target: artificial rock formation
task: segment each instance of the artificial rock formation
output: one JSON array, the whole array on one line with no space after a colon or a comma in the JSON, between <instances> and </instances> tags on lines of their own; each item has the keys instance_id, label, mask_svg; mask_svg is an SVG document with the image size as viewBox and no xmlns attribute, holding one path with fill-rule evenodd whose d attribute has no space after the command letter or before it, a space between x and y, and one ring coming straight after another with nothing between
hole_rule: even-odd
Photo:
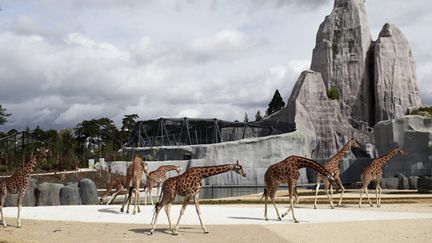
<instances>
[{"instance_id":1,"label":"artificial rock formation","mask_svg":"<svg viewBox=\"0 0 432 243\"><path fill-rule=\"evenodd\" d=\"M313 51L311 66L311 71L303 72L294 87L286 107L278 113L267 118L292 122L296 122L297 129L306 129L316 132L317 146L312 153L315 158L327 158L334 154L351 135L354 129L365 139L367 153L373 155L373 138L369 132L371 127L379 121L403 117L409 108L422 106L416 82L415 65L408 42L400 30L390 24L385 24L376 42L372 41L365 8L364 0L335 0L333 12L320 25L316 38L316 45ZM326 91L332 88L338 90L339 96L338 100L328 100Z\"/></svg>"},{"instance_id":2,"label":"artificial rock formation","mask_svg":"<svg viewBox=\"0 0 432 243\"><path fill-rule=\"evenodd\" d=\"M339 104L344 115L349 116L353 113L363 117L363 113L369 113L359 109L351 110L358 96L359 90L361 85L368 77L365 73L365 64L367 53L371 44L371 36L368 23L365 6L363 0L336 0L334 4L334 8L331 14L325 18L324 22L320 26L316 38L316 45L313 51L311 70L321 73L326 88L337 87L340 94ZM365 100L369 99L369 96L364 96Z\"/></svg>"},{"instance_id":3,"label":"artificial rock formation","mask_svg":"<svg viewBox=\"0 0 432 243\"><path fill-rule=\"evenodd\" d=\"M415 62L413 58L409 44L403 33L395 26L387 23L383 27L375 44L374 51L374 58L375 68L374 72L375 88L375 119L378 121L399 118L407 113L408 108L421 106L421 101L419 96L419 92L417 87Z\"/></svg>"},{"instance_id":4,"label":"artificial rock formation","mask_svg":"<svg viewBox=\"0 0 432 243\"><path fill-rule=\"evenodd\" d=\"M345 134L351 134L354 130L351 125L342 113L339 104L337 100L332 100L327 97L327 92L322 78L320 73L312 71L303 71L293 89L286 107L281 111L271 117L271 119L283 120L287 120L292 123L295 122L298 129L302 130L304 129L312 131L316 134L317 143L312 153L313 158L326 158L330 157L337 152L340 147L346 142L346 138Z\"/></svg>"}]
</instances>

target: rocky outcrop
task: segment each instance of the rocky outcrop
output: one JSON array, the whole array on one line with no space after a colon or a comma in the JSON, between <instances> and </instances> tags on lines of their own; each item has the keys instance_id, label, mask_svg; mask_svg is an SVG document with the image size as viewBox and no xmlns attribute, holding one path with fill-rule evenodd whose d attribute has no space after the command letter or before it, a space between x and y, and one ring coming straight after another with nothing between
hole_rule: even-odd
<instances>
[{"instance_id":1,"label":"rocky outcrop","mask_svg":"<svg viewBox=\"0 0 432 243\"><path fill-rule=\"evenodd\" d=\"M432 177L424 176L420 176L418 180L418 192L421 193L432 193Z\"/></svg>"},{"instance_id":2,"label":"rocky outcrop","mask_svg":"<svg viewBox=\"0 0 432 243\"><path fill-rule=\"evenodd\" d=\"M44 182L40 184L36 188L35 192L36 198L36 206L54 206L61 205L60 202L60 190L63 186L63 184L51 183Z\"/></svg>"},{"instance_id":3,"label":"rocky outcrop","mask_svg":"<svg viewBox=\"0 0 432 243\"><path fill-rule=\"evenodd\" d=\"M381 156L397 146L401 147L407 152L407 156L396 156L383 167L384 177L392 177L402 172L406 176L413 176L430 175L431 171L431 165L430 158L432 158L432 119L419 116L405 116L395 120L383 121L376 124L374 128L376 147L379 156Z\"/></svg>"},{"instance_id":4,"label":"rocky outcrop","mask_svg":"<svg viewBox=\"0 0 432 243\"><path fill-rule=\"evenodd\" d=\"M98 204L98 198L97 189L95 183L91 180L87 178L85 178L80 180L78 185L79 189L79 193L81 200L81 204L84 205L94 205Z\"/></svg>"},{"instance_id":5,"label":"rocky outcrop","mask_svg":"<svg viewBox=\"0 0 432 243\"><path fill-rule=\"evenodd\" d=\"M346 134L351 134L354 129L342 113L337 100L332 100L327 97L327 92L322 78L320 73L312 71L303 71L295 85L289 98L287 106L277 114L273 115L270 119L285 120L289 122L295 122L297 129L309 130L315 132L316 136L317 142L312 154L313 158L329 158L338 151L348 139Z\"/></svg>"},{"instance_id":6,"label":"rocky outcrop","mask_svg":"<svg viewBox=\"0 0 432 243\"><path fill-rule=\"evenodd\" d=\"M80 197L78 185L74 183L71 183L61 188L60 193L60 201L61 205L80 205L81 203L81 199Z\"/></svg>"},{"instance_id":7,"label":"rocky outcrop","mask_svg":"<svg viewBox=\"0 0 432 243\"><path fill-rule=\"evenodd\" d=\"M365 6L363 0L336 0L334 4L334 8L331 14L325 18L324 22L320 26L316 38L316 45L313 51L311 70L320 72L325 83L325 88L337 87L341 97L339 101L342 113L347 117L353 113L364 120L369 120L364 115L370 113L366 110L359 108L353 111L352 108L358 96L360 87L368 76L365 72L365 64L367 53L371 44L371 36L369 28ZM369 95L362 97L365 101L370 99Z\"/></svg>"},{"instance_id":8,"label":"rocky outcrop","mask_svg":"<svg viewBox=\"0 0 432 243\"><path fill-rule=\"evenodd\" d=\"M375 86L375 119L378 121L403 117L407 112L408 108L421 106L421 102L417 86L415 62L408 42L405 36L396 26L387 23L383 27L375 44L374 51L375 61L374 80Z\"/></svg>"}]
</instances>

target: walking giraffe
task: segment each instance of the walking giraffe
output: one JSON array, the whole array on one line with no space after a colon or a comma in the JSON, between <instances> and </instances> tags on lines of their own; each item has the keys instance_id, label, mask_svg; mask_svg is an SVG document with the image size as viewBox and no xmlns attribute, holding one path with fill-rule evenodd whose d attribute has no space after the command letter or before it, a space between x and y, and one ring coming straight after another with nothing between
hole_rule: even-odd
<instances>
[{"instance_id":1,"label":"walking giraffe","mask_svg":"<svg viewBox=\"0 0 432 243\"><path fill-rule=\"evenodd\" d=\"M364 168L361 174L362 188L361 188L359 204L359 209L361 206L363 191L366 193L370 206L373 207L372 203L369 196L367 187L371 181L375 181L376 185L375 189L376 195L376 201L377 207L381 207L381 197L382 189L380 185L381 178L383 173L382 168L384 164L397 154L406 155L405 151L398 147L393 149L385 155L372 161L368 166ZM379 192L379 197L377 196Z\"/></svg>"},{"instance_id":2,"label":"walking giraffe","mask_svg":"<svg viewBox=\"0 0 432 243\"><path fill-rule=\"evenodd\" d=\"M182 168L174 165L163 165L165 166L160 166L157 170L150 172L147 176L145 191L144 200L144 204L147 205L147 199L149 196L152 204L153 206L153 199L151 193L152 189L155 184L157 184L158 189L157 190L157 195L159 195L160 187L163 182L167 179L166 173L169 171L176 170L178 176Z\"/></svg>"},{"instance_id":3,"label":"walking giraffe","mask_svg":"<svg viewBox=\"0 0 432 243\"><path fill-rule=\"evenodd\" d=\"M230 171L234 171L245 178L246 174L237 160L237 164L228 164L216 166L192 167L184 173L178 176L172 177L168 179L163 183L162 188L161 200L157 203L156 202L155 210L152 221L152 228L149 234L153 234L156 227L158 217L161 209L164 207L168 218L169 226L175 236L179 227L180 221L184 213L186 207L190 199L194 197L195 206L201 226L205 234L208 232L202 221L200 214L201 214L199 204L199 193L202 187L201 184L201 180L208 177ZM178 220L176 226L172 228L170 213L171 204L177 194L184 197L184 199Z\"/></svg>"},{"instance_id":4,"label":"walking giraffe","mask_svg":"<svg viewBox=\"0 0 432 243\"><path fill-rule=\"evenodd\" d=\"M0 182L0 212L4 227L8 227L7 226L6 220L3 215L3 205L5 201L6 195L9 193L14 194L18 194L17 207L18 205L17 222L17 227L20 228L21 224L20 214L22 209L23 200L29 184L29 178L30 174L33 170L39 160L43 161L46 160L48 150L42 145L41 148L37 150L38 154L37 159L32 152L29 162L11 176L5 179Z\"/></svg>"},{"instance_id":5,"label":"walking giraffe","mask_svg":"<svg viewBox=\"0 0 432 243\"><path fill-rule=\"evenodd\" d=\"M127 213L129 213L129 208L131 201L133 190L135 190L135 196L133 214L136 214L137 210L141 213L140 206L140 200L139 196L140 192L140 186L142 179L143 171L147 176L148 172L147 163L145 163L141 157L135 155L132 164L127 168L126 183L128 191L128 197L124 201L120 210L122 213L127 202Z\"/></svg>"},{"instance_id":6,"label":"walking giraffe","mask_svg":"<svg viewBox=\"0 0 432 243\"><path fill-rule=\"evenodd\" d=\"M269 196L276 211L277 216L280 221L282 219L280 215L277 207L275 203L275 196L277 189L279 185L284 183L288 183L289 196L290 202L290 206L286 212L282 214L282 217L286 216L291 209L293 218L295 224L300 222L295 218L294 214L293 203L293 197L298 179L300 174L299 169L306 167L313 169L327 177L331 184L336 186L334 177L321 165L314 161L303 157L297 156L290 156L285 159L277 163L270 166L267 170L264 177L265 183L266 186L264 190L263 197L265 197L265 210L264 214L265 220L268 220L267 213L267 200Z\"/></svg>"},{"instance_id":7,"label":"walking giraffe","mask_svg":"<svg viewBox=\"0 0 432 243\"><path fill-rule=\"evenodd\" d=\"M122 193L126 193L125 196L125 201L127 196L127 192L126 188L128 187L126 182L127 178L126 176L122 175L115 178L109 183L107 183L105 193L101 196L100 200L100 204L103 204L106 197L107 197L112 194L112 196L111 197L106 204L107 205L108 205L115 199L118 194ZM113 193L112 193L112 189L113 189L117 190Z\"/></svg>"},{"instance_id":8,"label":"walking giraffe","mask_svg":"<svg viewBox=\"0 0 432 243\"><path fill-rule=\"evenodd\" d=\"M341 190L340 198L337 206L341 206L343 196L345 189L340 178L340 170L339 166L340 162L344 157L347 154L351 151L351 148L361 148L361 145L353 138L351 138L336 154L323 164L323 166L326 170L330 172L333 177L334 177L336 182ZM333 200L333 188L330 184L327 178L318 173L316 177L316 182L317 182L315 195L314 206L315 210L317 207L317 197L319 190L320 186L320 182L323 181L324 183L324 189L326 193L328 199L330 203L331 208L334 209ZM330 196L328 191L330 185Z\"/></svg>"}]
</instances>

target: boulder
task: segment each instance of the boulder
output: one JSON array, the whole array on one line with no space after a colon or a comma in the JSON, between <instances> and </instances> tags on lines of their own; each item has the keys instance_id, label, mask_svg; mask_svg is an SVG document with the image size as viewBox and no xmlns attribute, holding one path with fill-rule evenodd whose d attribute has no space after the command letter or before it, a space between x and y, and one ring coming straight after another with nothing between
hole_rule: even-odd
<instances>
[{"instance_id":1,"label":"boulder","mask_svg":"<svg viewBox=\"0 0 432 243\"><path fill-rule=\"evenodd\" d=\"M418 178L417 187L418 185L418 192L421 193L432 193L432 177L422 176Z\"/></svg>"},{"instance_id":2,"label":"boulder","mask_svg":"<svg viewBox=\"0 0 432 243\"><path fill-rule=\"evenodd\" d=\"M64 186L63 184L42 182L44 183L39 184L36 189L35 191L36 199L36 206L54 206L61 205L60 202L60 189Z\"/></svg>"},{"instance_id":3,"label":"boulder","mask_svg":"<svg viewBox=\"0 0 432 243\"><path fill-rule=\"evenodd\" d=\"M37 186L34 179L29 178L29 185L24 197L23 202L23 206L35 206L36 204L35 190ZM12 194L8 193L5 200L4 206L7 207L16 207L17 205L18 194Z\"/></svg>"},{"instance_id":4,"label":"boulder","mask_svg":"<svg viewBox=\"0 0 432 243\"><path fill-rule=\"evenodd\" d=\"M411 176L407 179L409 179L409 189L413 190L417 190L418 188L418 178L420 177L416 176Z\"/></svg>"},{"instance_id":5,"label":"boulder","mask_svg":"<svg viewBox=\"0 0 432 243\"><path fill-rule=\"evenodd\" d=\"M382 189L399 189L399 179L397 178L382 178L380 185Z\"/></svg>"},{"instance_id":6,"label":"boulder","mask_svg":"<svg viewBox=\"0 0 432 243\"><path fill-rule=\"evenodd\" d=\"M420 94L417 85L416 70L415 63L408 41L402 32L394 25L386 23L383 27L376 42L374 47L375 65L374 77L375 83L375 119L378 121L399 118L405 115L409 108L421 106Z\"/></svg>"},{"instance_id":7,"label":"boulder","mask_svg":"<svg viewBox=\"0 0 432 243\"><path fill-rule=\"evenodd\" d=\"M81 204L84 205L95 205L99 203L98 198L97 189L95 183L91 180L87 178L85 178L80 180L78 185L79 189L79 193L81 200Z\"/></svg>"},{"instance_id":8,"label":"boulder","mask_svg":"<svg viewBox=\"0 0 432 243\"><path fill-rule=\"evenodd\" d=\"M399 180L399 189L402 190L408 190L409 188L409 181L407 177L400 173L400 175L399 173L397 177Z\"/></svg>"},{"instance_id":9,"label":"boulder","mask_svg":"<svg viewBox=\"0 0 432 243\"><path fill-rule=\"evenodd\" d=\"M81 204L81 200L78 185L75 183L71 183L73 184L69 184L61 188L60 193L60 201L61 205L79 205Z\"/></svg>"}]
</instances>

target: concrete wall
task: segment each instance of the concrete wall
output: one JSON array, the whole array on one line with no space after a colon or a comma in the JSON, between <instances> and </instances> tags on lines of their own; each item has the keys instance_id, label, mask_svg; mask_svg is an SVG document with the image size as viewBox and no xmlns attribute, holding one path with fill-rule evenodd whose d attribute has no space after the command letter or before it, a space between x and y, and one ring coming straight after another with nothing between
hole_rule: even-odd
<instances>
[{"instance_id":1,"label":"concrete wall","mask_svg":"<svg viewBox=\"0 0 432 243\"><path fill-rule=\"evenodd\" d=\"M380 157L397 146L401 147L407 152L407 156L402 156L398 155L391 159L384 167L384 177L393 177L398 174L401 173L407 176L416 176L431 175L432 144L432 122L431 118L427 118L420 116L405 116L399 119L384 121L377 123L374 127L374 132L377 152Z\"/></svg>"}]
</instances>

